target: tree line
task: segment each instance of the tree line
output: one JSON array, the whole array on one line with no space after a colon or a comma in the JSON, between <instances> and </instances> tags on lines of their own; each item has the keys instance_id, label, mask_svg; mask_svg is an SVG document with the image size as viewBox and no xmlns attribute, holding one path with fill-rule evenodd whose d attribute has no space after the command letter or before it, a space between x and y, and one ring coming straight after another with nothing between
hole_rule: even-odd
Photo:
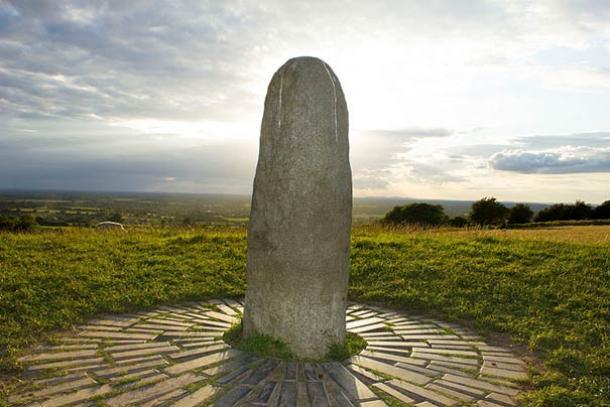
<instances>
[{"instance_id":1,"label":"tree line","mask_svg":"<svg viewBox=\"0 0 610 407\"><path fill-rule=\"evenodd\" d=\"M412 224L424 226L436 226L447 225L457 227L464 227L468 225L485 226L513 225L534 222L599 219L610 219L610 200L606 201L600 205L593 206L582 201L577 201L573 204L555 204L541 210L534 216L534 212L528 204L518 203L509 208L492 197L485 197L473 203L468 214L464 216L457 216L451 219L444 211L443 206L424 203L414 203L402 206L396 206L387 213L381 221L386 224Z\"/></svg>"},{"instance_id":2,"label":"tree line","mask_svg":"<svg viewBox=\"0 0 610 407\"><path fill-rule=\"evenodd\" d=\"M0 231L21 232L25 232L33 230L37 224L36 220L33 216L29 215L23 215L18 217L14 216L0 216Z\"/></svg>"}]
</instances>

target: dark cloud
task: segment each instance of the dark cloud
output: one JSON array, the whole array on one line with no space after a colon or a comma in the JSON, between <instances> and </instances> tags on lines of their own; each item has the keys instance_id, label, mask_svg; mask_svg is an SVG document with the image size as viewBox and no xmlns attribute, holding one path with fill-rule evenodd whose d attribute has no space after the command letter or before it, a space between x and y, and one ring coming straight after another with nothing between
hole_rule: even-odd
<instances>
[{"instance_id":1,"label":"dark cloud","mask_svg":"<svg viewBox=\"0 0 610 407\"><path fill-rule=\"evenodd\" d=\"M490 167L498 170L515 172L528 174L532 173L549 174L563 174L593 172L600 173L610 172L610 132L592 132L561 135L547 135L525 136L516 138L512 147L508 148L505 147L490 156L488 163Z\"/></svg>"},{"instance_id":2,"label":"dark cloud","mask_svg":"<svg viewBox=\"0 0 610 407\"><path fill-rule=\"evenodd\" d=\"M545 174L593 173L594 172L601 173L610 172L610 147L608 148L589 148L567 149L561 151L547 152L509 151L497 153L490 158L489 163L492 168L499 170L516 172L528 174L534 173Z\"/></svg>"},{"instance_id":3,"label":"dark cloud","mask_svg":"<svg viewBox=\"0 0 610 407\"><path fill-rule=\"evenodd\" d=\"M256 143L242 140L226 141L222 143L211 143L188 147L166 143L157 143L142 141L129 150L118 147L113 149L109 143L88 143L82 138L79 144L48 143L48 139L28 136L26 140L0 141L0 187L23 188L129 191L198 191L242 193L250 191L256 160Z\"/></svg>"}]
</instances>

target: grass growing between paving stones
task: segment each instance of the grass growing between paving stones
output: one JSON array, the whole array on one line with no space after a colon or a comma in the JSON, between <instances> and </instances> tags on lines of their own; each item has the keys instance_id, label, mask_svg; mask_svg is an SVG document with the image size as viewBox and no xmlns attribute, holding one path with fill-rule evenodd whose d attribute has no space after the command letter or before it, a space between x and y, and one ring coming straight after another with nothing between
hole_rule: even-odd
<instances>
[{"instance_id":1,"label":"grass growing between paving stones","mask_svg":"<svg viewBox=\"0 0 610 407\"><path fill-rule=\"evenodd\" d=\"M544 365L541 373L534 377L533 390L526 395L525 405L557 407L610 404L610 226L585 226L545 229L496 231L440 230L389 230L372 227L356 229L353 235L350 296L352 300L375 302L414 312L429 313L442 318L469 321L479 329L504 332L538 353ZM243 295L246 257L245 230L235 228L179 229L135 229L120 233L76 228L27 234L0 233L0 365L7 381L18 373L16 358L25 347L41 339L53 329L70 327L97 313L136 310L160 304L215 297Z\"/></svg>"}]
</instances>

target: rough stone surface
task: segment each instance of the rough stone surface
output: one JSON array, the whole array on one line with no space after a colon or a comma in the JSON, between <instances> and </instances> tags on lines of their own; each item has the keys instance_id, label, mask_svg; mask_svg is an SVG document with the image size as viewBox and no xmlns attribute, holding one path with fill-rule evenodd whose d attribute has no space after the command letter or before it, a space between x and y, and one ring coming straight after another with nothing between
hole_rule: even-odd
<instances>
[{"instance_id":1,"label":"rough stone surface","mask_svg":"<svg viewBox=\"0 0 610 407\"><path fill-rule=\"evenodd\" d=\"M261 131L259 158L256 172L248 234L247 290L245 303L244 332L246 336L257 333L270 335L287 343L297 355L309 358L322 358L332 343L343 343L345 336L345 318L352 207L352 187L349 154L347 106L339 81L327 64L317 58L302 57L288 60L274 75L268 88Z\"/></svg>"},{"instance_id":2,"label":"rough stone surface","mask_svg":"<svg viewBox=\"0 0 610 407\"><path fill-rule=\"evenodd\" d=\"M466 339L474 333L456 328L458 339L449 339L456 335L447 333L441 340L436 333L419 342L411 343L395 335L391 328L378 328L372 335L387 333L392 335L375 341L405 346L380 346L378 351L373 345L344 363L353 364L288 362L264 360L230 348L218 336L202 341L173 335L172 324L164 324L183 316L194 316L193 325L180 334L209 334L212 328L203 317L211 314L210 306L221 310L222 315L214 314L218 322L242 307L235 301L211 300L207 302L187 304L179 308L160 307L156 313L141 313L132 323L146 323L153 319L159 320L166 328L155 337L141 343L118 343L112 338L93 343L94 349L106 357L91 364L89 357L79 358L79 348L42 346L21 359L28 369L26 375L20 381L23 385L8 397L9 405L18 407L33 406L93 405L186 406L204 405L227 406L346 406L381 407L386 405L378 396L383 392L387 398L413 406L446 406L455 405L508 407L517 405L515 397L521 389L512 377L487 376L484 371L486 366L512 373L526 374L523 362L512 354L508 348L502 349L502 363L483 360L490 347L483 341ZM356 329L381 322L368 316L376 310L371 307L352 305L346 314L363 323L351 325ZM448 357L454 356L452 348L459 345L471 349L450 362L436 360L436 351L447 352ZM159 352L152 355L124 353L167 349L176 347L178 352ZM419 322L439 327L447 324L421 317ZM71 336L57 338L64 343L71 343L70 339L79 338L78 330ZM49 362L62 364L58 369L46 370ZM376 314L385 324L394 317ZM113 326L111 319L105 319L99 326ZM124 333L134 325L125 324L118 333ZM48 356L56 352L58 360Z\"/></svg>"}]
</instances>

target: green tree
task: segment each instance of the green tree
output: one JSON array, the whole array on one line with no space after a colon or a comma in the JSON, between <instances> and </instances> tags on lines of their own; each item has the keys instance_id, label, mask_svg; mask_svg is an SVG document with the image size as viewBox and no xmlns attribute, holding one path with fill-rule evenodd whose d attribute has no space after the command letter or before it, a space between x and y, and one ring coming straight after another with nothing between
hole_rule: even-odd
<instances>
[{"instance_id":1,"label":"green tree","mask_svg":"<svg viewBox=\"0 0 610 407\"><path fill-rule=\"evenodd\" d=\"M0 216L0 230L9 231L13 231L15 230L16 222L16 218L8 216Z\"/></svg>"},{"instance_id":2,"label":"green tree","mask_svg":"<svg viewBox=\"0 0 610 407\"><path fill-rule=\"evenodd\" d=\"M593 220L594 219L610 219L610 200L606 201L594 208L592 215Z\"/></svg>"},{"instance_id":3,"label":"green tree","mask_svg":"<svg viewBox=\"0 0 610 407\"><path fill-rule=\"evenodd\" d=\"M502 203L496 201L496 199L492 197L486 197L472 204L469 216L469 218L472 223L482 226L496 225L503 224L505 221L509 211Z\"/></svg>"},{"instance_id":4,"label":"green tree","mask_svg":"<svg viewBox=\"0 0 610 407\"><path fill-rule=\"evenodd\" d=\"M576 201L574 205L566 205L566 211L565 216L566 220L579 220L590 219L593 212L593 208L589 205L582 201Z\"/></svg>"},{"instance_id":5,"label":"green tree","mask_svg":"<svg viewBox=\"0 0 610 407\"><path fill-rule=\"evenodd\" d=\"M535 218L535 222L541 222L559 220L563 219L565 215L565 204L555 204L543 209L538 212Z\"/></svg>"},{"instance_id":6,"label":"green tree","mask_svg":"<svg viewBox=\"0 0 610 407\"><path fill-rule=\"evenodd\" d=\"M446 222L447 221L447 217L442 206L440 205L433 205L425 203L414 203L402 206L397 206L387 213L383 219L383 223L400 224L414 224L428 226L436 226Z\"/></svg>"},{"instance_id":7,"label":"green tree","mask_svg":"<svg viewBox=\"0 0 610 407\"><path fill-rule=\"evenodd\" d=\"M0 216L0 230L15 232L25 232L33 230L37 224L36 219L31 215L23 215L19 217Z\"/></svg>"},{"instance_id":8,"label":"green tree","mask_svg":"<svg viewBox=\"0 0 610 407\"><path fill-rule=\"evenodd\" d=\"M468 221L465 217L461 216L457 216L451 219L450 218L449 224L454 227L464 227L468 225Z\"/></svg>"},{"instance_id":9,"label":"green tree","mask_svg":"<svg viewBox=\"0 0 610 407\"><path fill-rule=\"evenodd\" d=\"M593 208L589 205L582 201L576 201L574 205L561 203L552 205L549 207L543 209L536 215L535 220L537 222L563 220L579 220L590 219L594 213Z\"/></svg>"},{"instance_id":10,"label":"green tree","mask_svg":"<svg viewBox=\"0 0 610 407\"><path fill-rule=\"evenodd\" d=\"M19 217L19 219L17 223L17 230L20 231L30 231L34 229L37 224L37 222L35 218L31 215L24 215Z\"/></svg>"},{"instance_id":11,"label":"green tree","mask_svg":"<svg viewBox=\"0 0 610 407\"><path fill-rule=\"evenodd\" d=\"M533 216L533 212L529 206L525 204L519 203L510 209L508 217L508 223L511 224L529 223Z\"/></svg>"}]
</instances>

